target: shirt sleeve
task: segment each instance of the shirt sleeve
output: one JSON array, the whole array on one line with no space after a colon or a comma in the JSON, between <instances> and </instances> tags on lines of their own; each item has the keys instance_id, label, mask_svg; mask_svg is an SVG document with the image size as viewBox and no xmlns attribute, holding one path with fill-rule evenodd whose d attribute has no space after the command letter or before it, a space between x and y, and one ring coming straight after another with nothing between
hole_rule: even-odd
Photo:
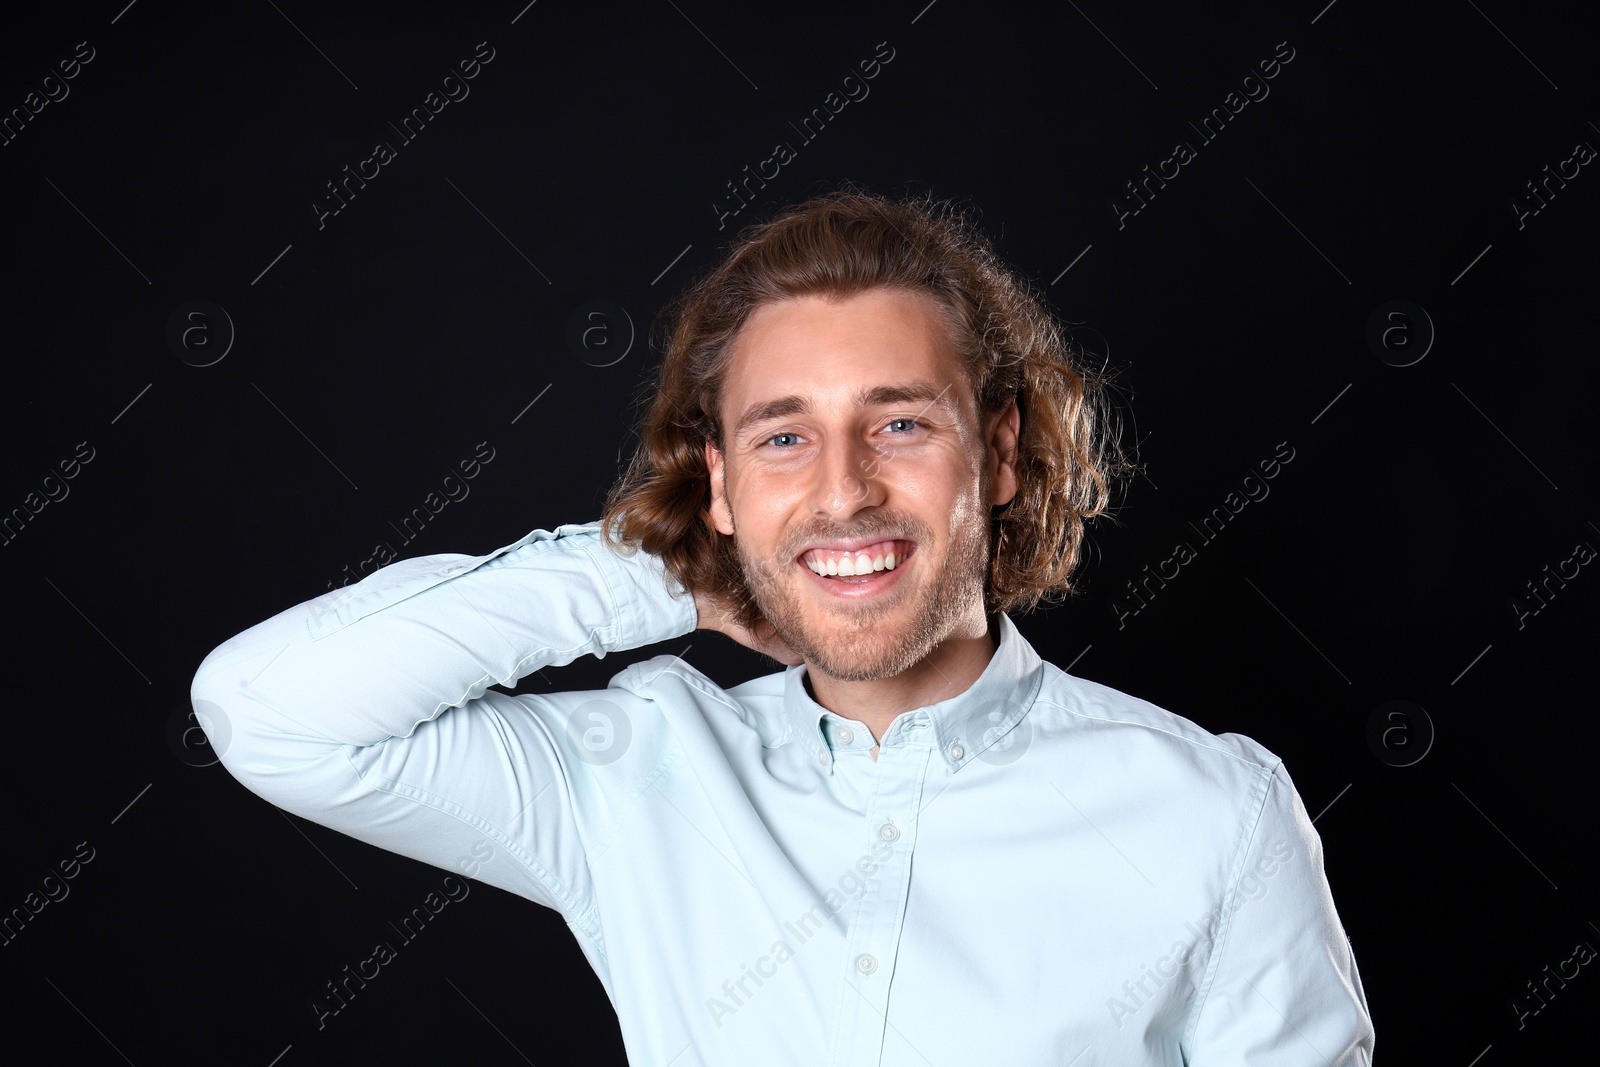
<instances>
[{"instance_id":1,"label":"shirt sleeve","mask_svg":"<svg viewBox=\"0 0 1600 1067\"><path fill-rule=\"evenodd\" d=\"M354 584L280 612L222 643L203 660L192 682L191 701L220 761L246 788L285 810L390 851L475 877L562 912L569 922L589 905L593 891L574 798L588 783L573 781L588 768L575 752L554 699L487 691L491 684L511 685L537 669L670 639L696 628L695 602L649 553L620 554L602 542L598 523L539 530L481 557L442 553L393 562Z\"/></svg>"},{"instance_id":2,"label":"shirt sleeve","mask_svg":"<svg viewBox=\"0 0 1600 1067\"><path fill-rule=\"evenodd\" d=\"M1199 994L1186 1041L1187 1061L1193 1067L1369 1067L1375 1035L1352 948L1337 915L1324 870L1322 844L1281 761L1272 772L1260 812L1224 907L1227 916L1217 927L1218 944Z\"/></svg>"}]
</instances>

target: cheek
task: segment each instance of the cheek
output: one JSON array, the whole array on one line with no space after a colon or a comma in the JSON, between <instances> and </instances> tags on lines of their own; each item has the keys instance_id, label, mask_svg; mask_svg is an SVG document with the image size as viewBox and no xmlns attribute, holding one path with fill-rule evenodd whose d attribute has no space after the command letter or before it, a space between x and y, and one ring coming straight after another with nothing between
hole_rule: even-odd
<instances>
[{"instance_id":1,"label":"cheek","mask_svg":"<svg viewBox=\"0 0 1600 1067\"><path fill-rule=\"evenodd\" d=\"M804 495L794 479L766 472L751 472L730 485L730 494L738 506L735 517L739 525L740 536L757 545L774 546L782 537L785 525L797 511Z\"/></svg>"},{"instance_id":2,"label":"cheek","mask_svg":"<svg viewBox=\"0 0 1600 1067\"><path fill-rule=\"evenodd\" d=\"M885 474L890 476L888 483L892 493L898 496L901 506L920 514L935 528L944 524L944 517L948 515L952 529L974 512L975 503L981 494L978 470L967 467L958 457L929 457L933 461L900 464L897 471L892 464L885 464Z\"/></svg>"}]
</instances>

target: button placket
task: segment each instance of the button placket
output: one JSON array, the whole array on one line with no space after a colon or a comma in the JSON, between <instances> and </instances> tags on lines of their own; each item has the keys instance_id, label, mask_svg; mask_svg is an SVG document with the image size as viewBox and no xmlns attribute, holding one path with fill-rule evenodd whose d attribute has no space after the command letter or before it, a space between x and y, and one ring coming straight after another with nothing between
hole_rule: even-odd
<instances>
[{"instance_id":1,"label":"button placket","mask_svg":"<svg viewBox=\"0 0 1600 1067\"><path fill-rule=\"evenodd\" d=\"M871 875L863 877L865 887L852 918L842 964L847 969L836 1010L838 1037L830 1063L838 1066L877 1063L883 1049L894 964L898 950L911 874L917 814L929 766L935 762L935 745L923 744L889 746L880 753L878 788L866 840L876 865Z\"/></svg>"}]
</instances>

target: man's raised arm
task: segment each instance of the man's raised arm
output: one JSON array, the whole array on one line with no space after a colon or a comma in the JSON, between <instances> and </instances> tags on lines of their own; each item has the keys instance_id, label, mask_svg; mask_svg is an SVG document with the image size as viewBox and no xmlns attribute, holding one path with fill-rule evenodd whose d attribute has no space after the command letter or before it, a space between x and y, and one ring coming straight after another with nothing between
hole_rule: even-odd
<instances>
[{"instance_id":1,"label":"man's raised arm","mask_svg":"<svg viewBox=\"0 0 1600 1067\"><path fill-rule=\"evenodd\" d=\"M621 556L603 543L597 523L538 530L483 557L443 554L396 561L357 583L280 612L219 645L201 662L190 691L197 715L225 767L251 791L290 812L399 854L469 874L561 911L571 921L591 896L582 816L574 801L594 787L564 730L573 706L563 693L547 697L486 692L491 684L511 685L540 668L669 639L696 628L696 604L647 552ZM607 689L624 714L645 714L634 694Z\"/></svg>"}]
</instances>

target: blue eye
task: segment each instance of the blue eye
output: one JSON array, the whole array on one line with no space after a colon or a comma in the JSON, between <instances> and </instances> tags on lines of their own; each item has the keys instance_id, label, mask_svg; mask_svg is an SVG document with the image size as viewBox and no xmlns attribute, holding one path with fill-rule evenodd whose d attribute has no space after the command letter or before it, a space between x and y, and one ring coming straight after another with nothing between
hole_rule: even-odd
<instances>
[{"instance_id":1,"label":"blue eye","mask_svg":"<svg viewBox=\"0 0 1600 1067\"><path fill-rule=\"evenodd\" d=\"M798 435L793 433L780 433L768 439L767 443L772 444L778 442L782 439L786 438L798 440ZM779 447L786 447L780 444Z\"/></svg>"},{"instance_id":2,"label":"blue eye","mask_svg":"<svg viewBox=\"0 0 1600 1067\"><path fill-rule=\"evenodd\" d=\"M909 418L901 418L890 421L887 428L891 428L897 425L906 424L906 430L896 431L902 433L907 432L918 425L915 419Z\"/></svg>"}]
</instances>

